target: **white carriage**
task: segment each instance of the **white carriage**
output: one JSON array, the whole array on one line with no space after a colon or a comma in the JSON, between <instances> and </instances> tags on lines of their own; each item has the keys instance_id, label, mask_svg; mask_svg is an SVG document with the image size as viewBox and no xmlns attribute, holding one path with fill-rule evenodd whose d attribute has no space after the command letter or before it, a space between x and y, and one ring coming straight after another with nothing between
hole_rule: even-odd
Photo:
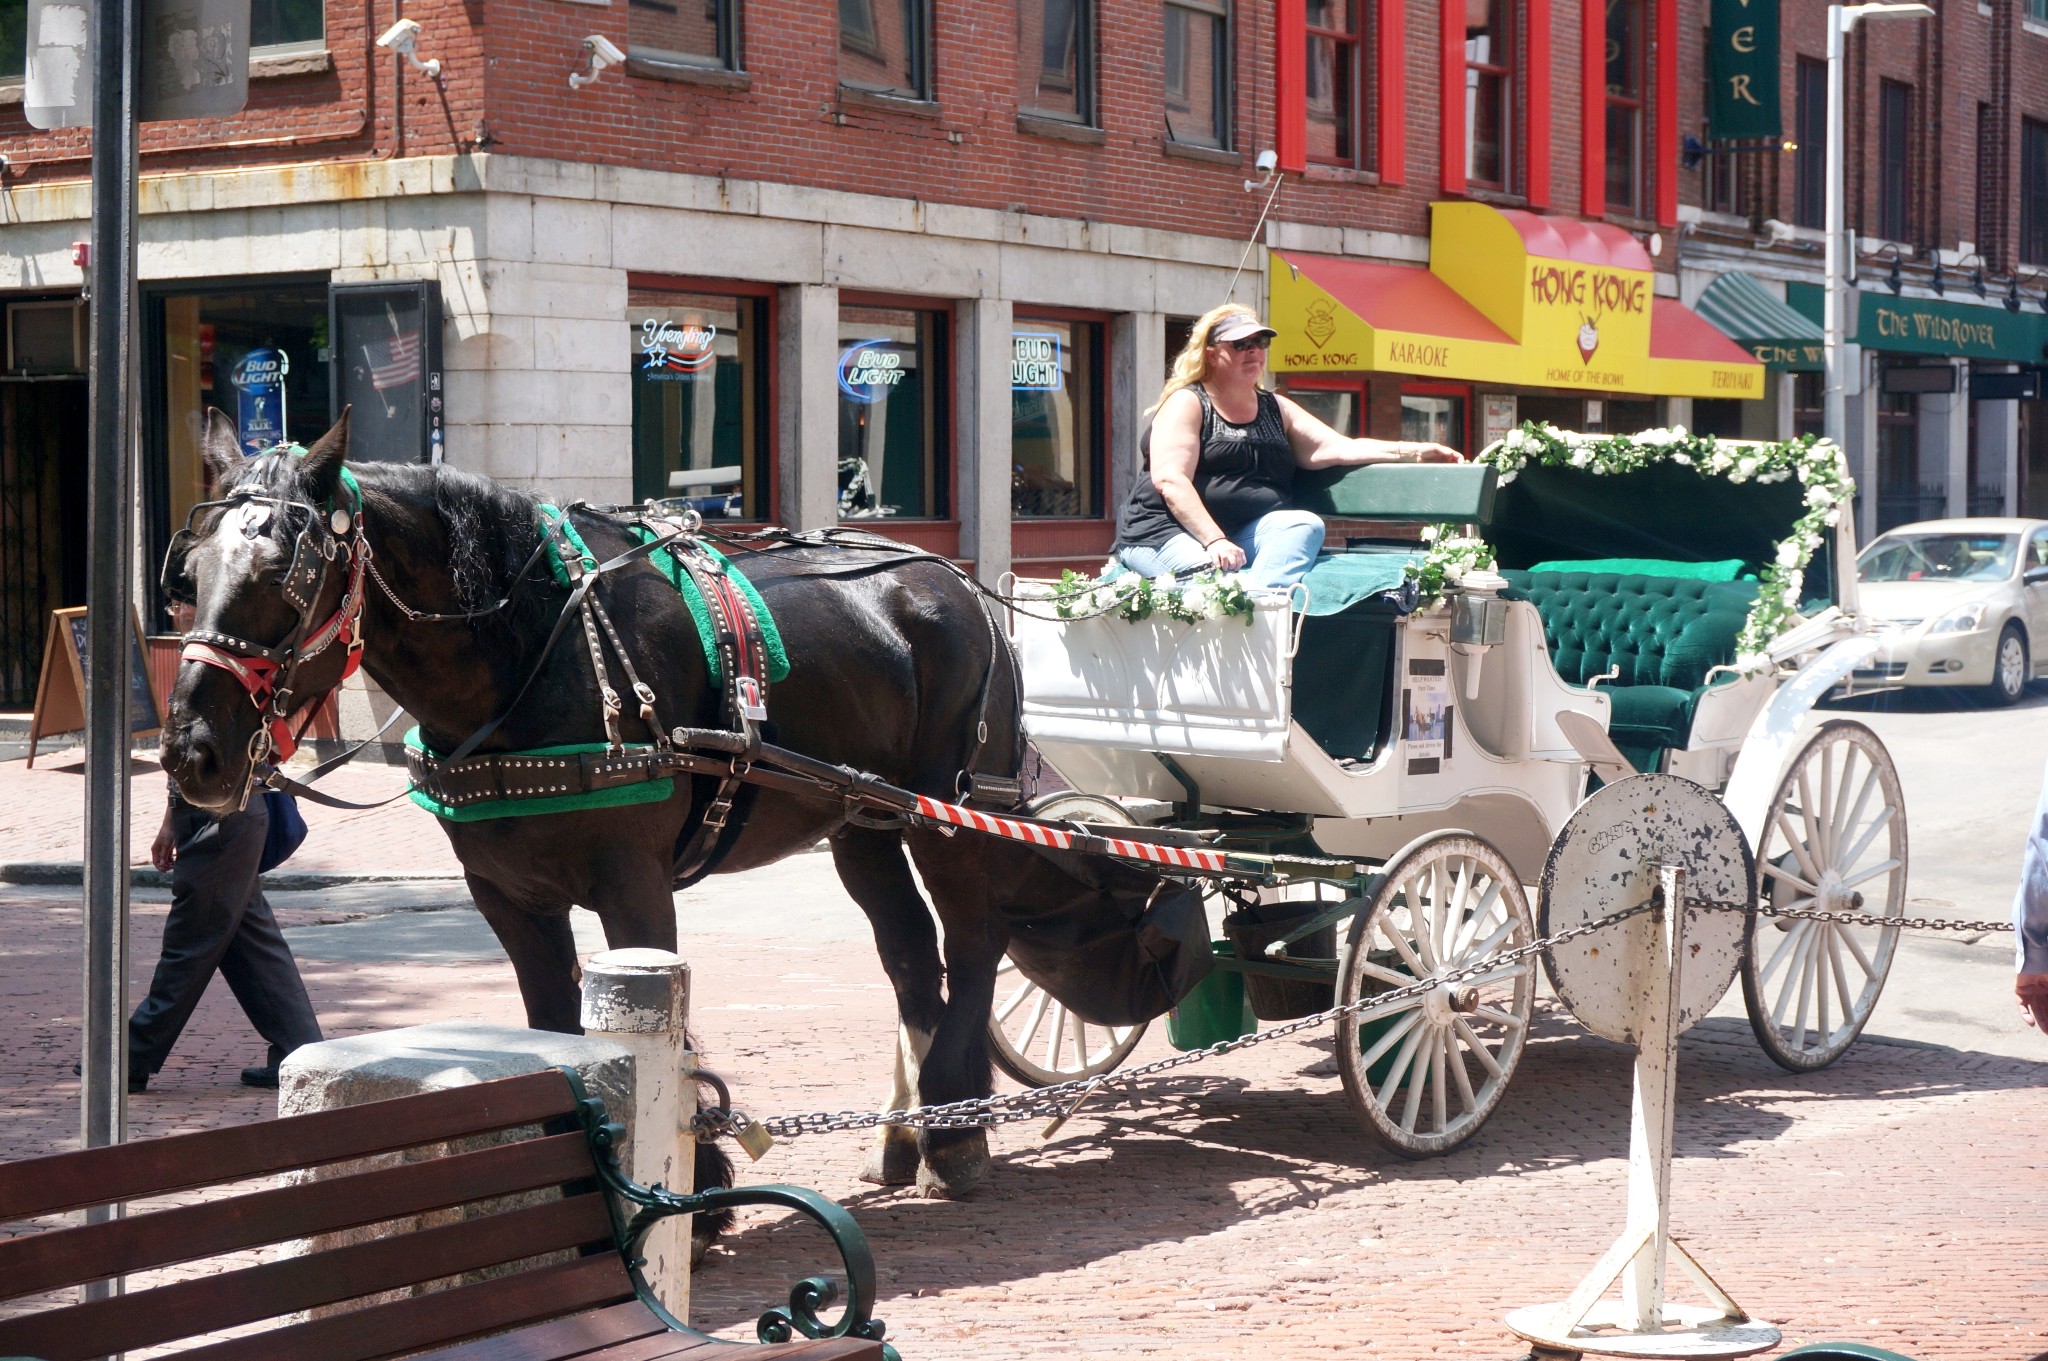
<instances>
[{"instance_id":1,"label":"white carriage","mask_svg":"<svg viewBox=\"0 0 2048 1361\"><path fill-rule=\"evenodd\" d=\"M1222 615L1206 589L1103 609L1137 588L1019 581L1013 633L1024 674L1027 734L1072 791L1042 797L1030 811L1057 820L1156 824L1190 830L1218 847L1297 856L1291 882L1220 894L1223 969L1170 1016L1177 1042L1192 1048L1250 1025L1228 990L1242 978L1260 1020L1286 1019L1460 969L1548 932L1527 901L1557 834L1593 785L1649 769L1683 776L1721 795L1755 857L1757 900L1773 908L1903 914L1907 847L1899 780L1879 740L1855 721L1812 722L1810 711L1876 648L1857 617L1849 489L1838 451L1828 444L1719 442L1674 431L1614 439L1526 428L1467 465L1381 465L1311 478L1302 500L1330 520L1339 550L1301 588ZM1455 980L1364 1022L1337 1025L1339 1072L1363 1122L1388 1145L1411 1156L1446 1151L1478 1131L1513 1073L1534 1008L1535 973L1527 962ZM1870 1018L1894 951L1897 929L1752 914L1739 968L1751 1023L1766 1052L1789 1070L1817 1069L1840 1057ZM1142 1029L1094 1027L1012 969L999 987L990 1030L1000 1064L1020 1080L1041 1082L1112 1070Z\"/></svg>"}]
</instances>

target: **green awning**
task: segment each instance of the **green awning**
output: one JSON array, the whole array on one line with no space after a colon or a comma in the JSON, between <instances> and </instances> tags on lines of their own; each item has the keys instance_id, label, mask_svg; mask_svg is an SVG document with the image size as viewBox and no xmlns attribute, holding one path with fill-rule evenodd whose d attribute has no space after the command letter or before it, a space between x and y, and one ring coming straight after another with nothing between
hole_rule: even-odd
<instances>
[{"instance_id":1,"label":"green awning","mask_svg":"<svg viewBox=\"0 0 2048 1361\"><path fill-rule=\"evenodd\" d=\"M1778 298L1750 275L1732 271L1713 279L1695 306L1696 311L1774 371L1817 371L1823 368L1823 329Z\"/></svg>"}]
</instances>

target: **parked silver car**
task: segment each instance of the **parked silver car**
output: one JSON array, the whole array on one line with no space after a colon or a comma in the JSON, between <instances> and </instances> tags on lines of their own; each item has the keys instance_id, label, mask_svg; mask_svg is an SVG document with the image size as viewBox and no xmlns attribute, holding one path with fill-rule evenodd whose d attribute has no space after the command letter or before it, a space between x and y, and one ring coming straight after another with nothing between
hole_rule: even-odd
<instances>
[{"instance_id":1,"label":"parked silver car","mask_svg":"<svg viewBox=\"0 0 2048 1361\"><path fill-rule=\"evenodd\" d=\"M1996 703L2014 704L2048 661L2048 521L2012 518L1970 518L1912 523L1888 530L1858 556L1860 606L1877 627L1885 644L1868 666L1853 673L1857 685L1985 687Z\"/></svg>"}]
</instances>

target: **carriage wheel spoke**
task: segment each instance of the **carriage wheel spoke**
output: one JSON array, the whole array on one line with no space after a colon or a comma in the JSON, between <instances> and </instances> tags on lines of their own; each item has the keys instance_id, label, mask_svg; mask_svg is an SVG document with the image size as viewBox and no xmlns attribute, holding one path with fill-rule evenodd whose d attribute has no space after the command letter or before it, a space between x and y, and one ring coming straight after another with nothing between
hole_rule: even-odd
<instances>
[{"instance_id":1,"label":"carriage wheel spoke","mask_svg":"<svg viewBox=\"0 0 2048 1361\"><path fill-rule=\"evenodd\" d=\"M1396 987L1408 986L1416 981L1413 975L1400 972L1361 958L1356 965L1360 974L1367 978Z\"/></svg>"},{"instance_id":2,"label":"carriage wheel spoke","mask_svg":"<svg viewBox=\"0 0 2048 1361\"><path fill-rule=\"evenodd\" d=\"M1795 951L1804 938L1811 923L1795 920L1765 964L1757 973L1759 985L1767 985L1780 964L1785 960L1789 952Z\"/></svg>"},{"instance_id":3,"label":"carriage wheel spoke","mask_svg":"<svg viewBox=\"0 0 2048 1361\"><path fill-rule=\"evenodd\" d=\"M1811 937L1811 922L1800 922L1788 936L1772 959L1775 965L1779 956L1786 956L1788 964L1772 1013L1773 1023L1783 1030L1786 1009L1789 1005L1796 986L1795 978L1798 961L1803 957L1806 946Z\"/></svg>"},{"instance_id":4,"label":"carriage wheel spoke","mask_svg":"<svg viewBox=\"0 0 2048 1361\"><path fill-rule=\"evenodd\" d=\"M1428 1074L1427 1067L1434 1053L1438 1037L1433 1027L1420 1031L1422 1043L1409 1070L1400 1124L1406 1132L1414 1133Z\"/></svg>"},{"instance_id":5,"label":"carriage wheel spoke","mask_svg":"<svg viewBox=\"0 0 2048 1361\"><path fill-rule=\"evenodd\" d=\"M1408 1073L1417 1050L1428 1030L1427 1026L1417 1025L1409 1034L1399 1050L1387 1076L1378 1093L1378 1104L1383 1110L1390 1109L1394 1094L1399 1089L1404 1078Z\"/></svg>"},{"instance_id":6,"label":"carriage wheel spoke","mask_svg":"<svg viewBox=\"0 0 2048 1361\"><path fill-rule=\"evenodd\" d=\"M1895 857L1886 860L1851 877L1845 878L1843 882L1845 887L1854 887L1883 874L1887 874L1901 867L1903 862Z\"/></svg>"},{"instance_id":7,"label":"carriage wheel spoke","mask_svg":"<svg viewBox=\"0 0 2048 1361\"><path fill-rule=\"evenodd\" d=\"M1037 1034L1051 1001L1050 995L1040 990L1026 1027L1013 1046L1020 1053L1027 1051Z\"/></svg>"},{"instance_id":8,"label":"carriage wheel spoke","mask_svg":"<svg viewBox=\"0 0 2048 1361\"><path fill-rule=\"evenodd\" d=\"M1841 956L1839 941L1847 936L1846 930L1832 931L1827 940L1827 951L1829 970L1834 982L1840 1002L1842 1017L1845 1023L1854 1020L1858 997L1850 988Z\"/></svg>"},{"instance_id":9,"label":"carriage wheel spoke","mask_svg":"<svg viewBox=\"0 0 2048 1361\"><path fill-rule=\"evenodd\" d=\"M1424 978L1434 973L1433 965L1426 963L1399 928L1395 926L1388 914L1383 914L1380 919L1381 932L1413 972L1413 978ZM1411 910L1411 923L1414 916Z\"/></svg>"},{"instance_id":10,"label":"carriage wheel spoke","mask_svg":"<svg viewBox=\"0 0 2048 1361\"><path fill-rule=\"evenodd\" d=\"M1854 767L1861 750L1852 744L1846 750L1838 792L1838 799L1830 831L1830 854L1840 848L1849 834L1859 823L1876 775L1875 767L1867 771L1852 802L1850 792Z\"/></svg>"},{"instance_id":11,"label":"carriage wheel spoke","mask_svg":"<svg viewBox=\"0 0 2048 1361\"><path fill-rule=\"evenodd\" d=\"M1779 865L1766 861L1762 867L1764 874L1788 885L1808 896L1809 900L1818 893L1817 885L1792 873Z\"/></svg>"},{"instance_id":12,"label":"carriage wheel spoke","mask_svg":"<svg viewBox=\"0 0 2048 1361\"><path fill-rule=\"evenodd\" d=\"M1895 806L1887 806L1869 825L1850 851L1836 862L1839 869L1845 870L1855 866L1880 831L1888 826L1898 810Z\"/></svg>"},{"instance_id":13,"label":"carriage wheel spoke","mask_svg":"<svg viewBox=\"0 0 2048 1361\"><path fill-rule=\"evenodd\" d=\"M1487 1072L1492 1079L1499 1080L1503 1075L1503 1071L1491 1050L1474 1032L1462 1017L1453 1017L1453 1028L1468 1050ZM1482 1008L1480 1013L1485 1015L1486 1009Z\"/></svg>"},{"instance_id":14,"label":"carriage wheel spoke","mask_svg":"<svg viewBox=\"0 0 2048 1361\"><path fill-rule=\"evenodd\" d=\"M1056 1001L1052 1004L1050 1015L1051 1026L1044 1055L1044 1064L1047 1068L1057 1070L1058 1066L1058 1049L1065 1031L1066 1010L1065 1005Z\"/></svg>"},{"instance_id":15,"label":"carriage wheel spoke","mask_svg":"<svg viewBox=\"0 0 2048 1361\"><path fill-rule=\"evenodd\" d=\"M1419 1005L1411 1009L1383 1033L1358 1061L1357 1068L1362 1072L1368 1069L1422 1021L1422 1014Z\"/></svg>"},{"instance_id":16,"label":"carriage wheel spoke","mask_svg":"<svg viewBox=\"0 0 2048 1361\"><path fill-rule=\"evenodd\" d=\"M1467 1042L1454 1022L1452 1035L1446 1037L1447 1063L1458 1092L1463 1110L1467 1116L1476 1115L1479 1109L1477 1097L1472 1086L1467 1068L1464 1047Z\"/></svg>"},{"instance_id":17,"label":"carriage wheel spoke","mask_svg":"<svg viewBox=\"0 0 2048 1361\"><path fill-rule=\"evenodd\" d=\"M1421 965L1425 972L1434 972L1437 966L1432 935L1432 909L1440 898L1434 891L1438 867L1431 864L1411 883L1409 923L1414 949L1418 952ZM1418 893L1425 884L1431 890L1426 897L1417 897Z\"/></svg>"},{"instance_id":18,"label":"carriage wheel spoke","mask_svg":"<svg viewBox=\"0 0 2048 1361\"><path fill-rule=\"evenodd\" d=\"M1867 979L1876 977L1875 967L1852 932L1844 929L1839 935L1839 939L1848 949Z\"/></svg>"},{"instance_id":19,"label":"carriage wheel spoke","mask_svg":"<svg viewBox=\"0 0 2048 1361\"><path fill-rule=\"evenodd\" d=\"M1482 1004L1476 1008L1474 1014L1503 1025L1512 1030L1522 1030L1525 1024L1522 1018L1508 1012ZM1460 1020L1459 1025L1465 1024Z\"/></svg>"},{"instance_id":20,"label":"carriage wheel spoke","mask_svg":"<svg viewBox=\"0 0 2048 1361\"><path fill-rule=\"evenodd\" d=\"M1445 1071L1449 1036L1440 1030L1433 1038L1429 1079L1430 1085L1431 1115L1436 1133L1441 1134L1448 1129L1447 1088Z\"/></svg>"},{"instance_id":21,"label":"carriage wheel spoke","mask_svg":"<svg viewBox=\"0 0 2048 1361\"><path fill-rule=\"evenodd\" d=\"M1879 770L1875 766L1866 774L1855 801L1843 823L1842 830L1836 841L1837 850L1863 826L1863 816L1872 792L1881 792L1882 784ZM1850 863L1838 854L1836 864ZM1888 822L1890 810L1885 815Z\"/></svg>"},{"instance_id":22,"label":"carriage wheel spoke","mask_svg":"<svg viewBox=\"0 0 2048 1361\"><path fill-rule=\"evenodd\" d=\"M1834 929L1832 924L1822 923L1814 953L1815 991L1817 1027L1816 1033L1820 1043L1825 1044L1833 1031L1829 1023L1831 989L1829 973L1825 966L1832 955L1831 935Z\"/></svg>"},{"instance_id":23,"label":"carriage wheel spoke","mask_svg":"<svg viewBox=\"0 0 2048 1361\"><path fill-rule=\"evenodd\" d=\"M1506 933L1512 930L1513 922L1511 917L1499 922L1486 941L1475 946L1475 938L1491 923L1495 923L1501 890L1500 883L1490 880L1486 890L1459 934L1459 938L1451 954L1452 959L1463 961L1491 953L1493 946Z\"/></svg>"},{"instance_id":24,"label":"carriage wheel spoke","mask_svg":"<svg viewBox=\"0 0 2048 1361\"><path fill-rule=\"evenodd\" d=\"M1789 848L1813 883L1817 884L1824 875L1811 856L1811 849L1796 833L1782 808L1774 814L1774 820Z\"/></svg>"},{"instance_id":25,"label":"carriage wheel spoke","mask_svg":"<svg viewBox=\"0 0 2048 1361\"><path fill-rule=\"evenodd\" d=\"M999 1023L1004 1021L1037 989L1037 985L1027 980L995 1011L995 1020Z\"/></svg>"},{"instance_id":26,"label":"carriage wheel spoke","mask_svg":"<svg viewBox=\"0 0 2048 1361\"><path fill-rule=\"evenodd\" d=\"M1438 946L1439 959L1450 959L1454 957L1453 943L1464 933L1467 905L1472 895L1473 884L1480 872L1478 865L1467 861L1452 870L1455 889L1450 904L1443 917Z\"/></svg>"},{"instance_id":27,"label":"carriage wheel spoke","mask_svg":"<svg viewBox=\"0 0 2048 1361\"><path fill-rule=\"evenodd\" d=\"M1816 810L1820 853L1824 859L1830 857L1836 844L1833 822L1838 807L1835 763L1827 752L1822 752L1820 800Z\"/></svg>"},{"instance_id":28,"label":"carriage wheel spoke","mask_svg":"<svg viewBox=\"0 0 2048 1361\"><path fill-rule=\"evenodd\" d=\"M1807 767L1802 766L1796 775L1800 800L1800 820L1806 834L1806 845L1813 855L1817 864L1828 864L1828 850L1820 830L1819 820L1815 817L1815 805L1812 795ZM1822 756L1824 793L1827 781L1825 769L1827 753L1823 752Z\"/></svg>"},{"instance_id":29,"label":"carriage wheel spoke","mask_svg":"<svg viewBox=\"0 0 2048 1361\"><path fill-rule=\"evenodd\" d=\"M1468 978L1463 983L1468 986L1477 987L1526 975L1532 967L1525 961Z\"/></svg>"}]
</instances>

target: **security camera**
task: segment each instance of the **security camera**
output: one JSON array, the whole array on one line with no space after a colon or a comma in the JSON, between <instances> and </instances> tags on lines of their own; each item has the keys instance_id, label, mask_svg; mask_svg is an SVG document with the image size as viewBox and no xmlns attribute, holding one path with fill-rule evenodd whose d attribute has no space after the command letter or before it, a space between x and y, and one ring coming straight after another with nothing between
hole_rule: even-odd
<instances>
[{"instance_id":1,"label":"security camera","mask_svg":"<svg viewBox=\"0 0 2048 1361\"><path fill-rule=\"evenodd\" d=\"M1255 158L1255 167L1260 173L1261 179L1244 181L1244 189L1249 192L1263 187L1272 180L1277 170L1278 164L1277 151L1270 149L1258 152Z\"/></svg>"},{"instance_id":2,"label":"security camera","mask_svg":"<svg viewBox=\"0 0 2048 1361\"><path fill-rule=\"evenodd\" d=\"M603 69L626 62L626 54L602 34L592 34L583 39L583 46L588 54L588 73L573 73L568 78L571 89L580 89L597 81Z\"/></svg>"},{"instance_id":3,"label":"security camera","mask_svg":"<svg viewBox=\"0 0 2048 1361\"><path fill-rule=\"evenodd\" d=\"M411 19L398 19L375 41L378 47L405 57L413 68L429 76L439 78L442 68L438 59L421 60L416 53L417 42L423 26Z\"/></svg>"}]
</instances>

